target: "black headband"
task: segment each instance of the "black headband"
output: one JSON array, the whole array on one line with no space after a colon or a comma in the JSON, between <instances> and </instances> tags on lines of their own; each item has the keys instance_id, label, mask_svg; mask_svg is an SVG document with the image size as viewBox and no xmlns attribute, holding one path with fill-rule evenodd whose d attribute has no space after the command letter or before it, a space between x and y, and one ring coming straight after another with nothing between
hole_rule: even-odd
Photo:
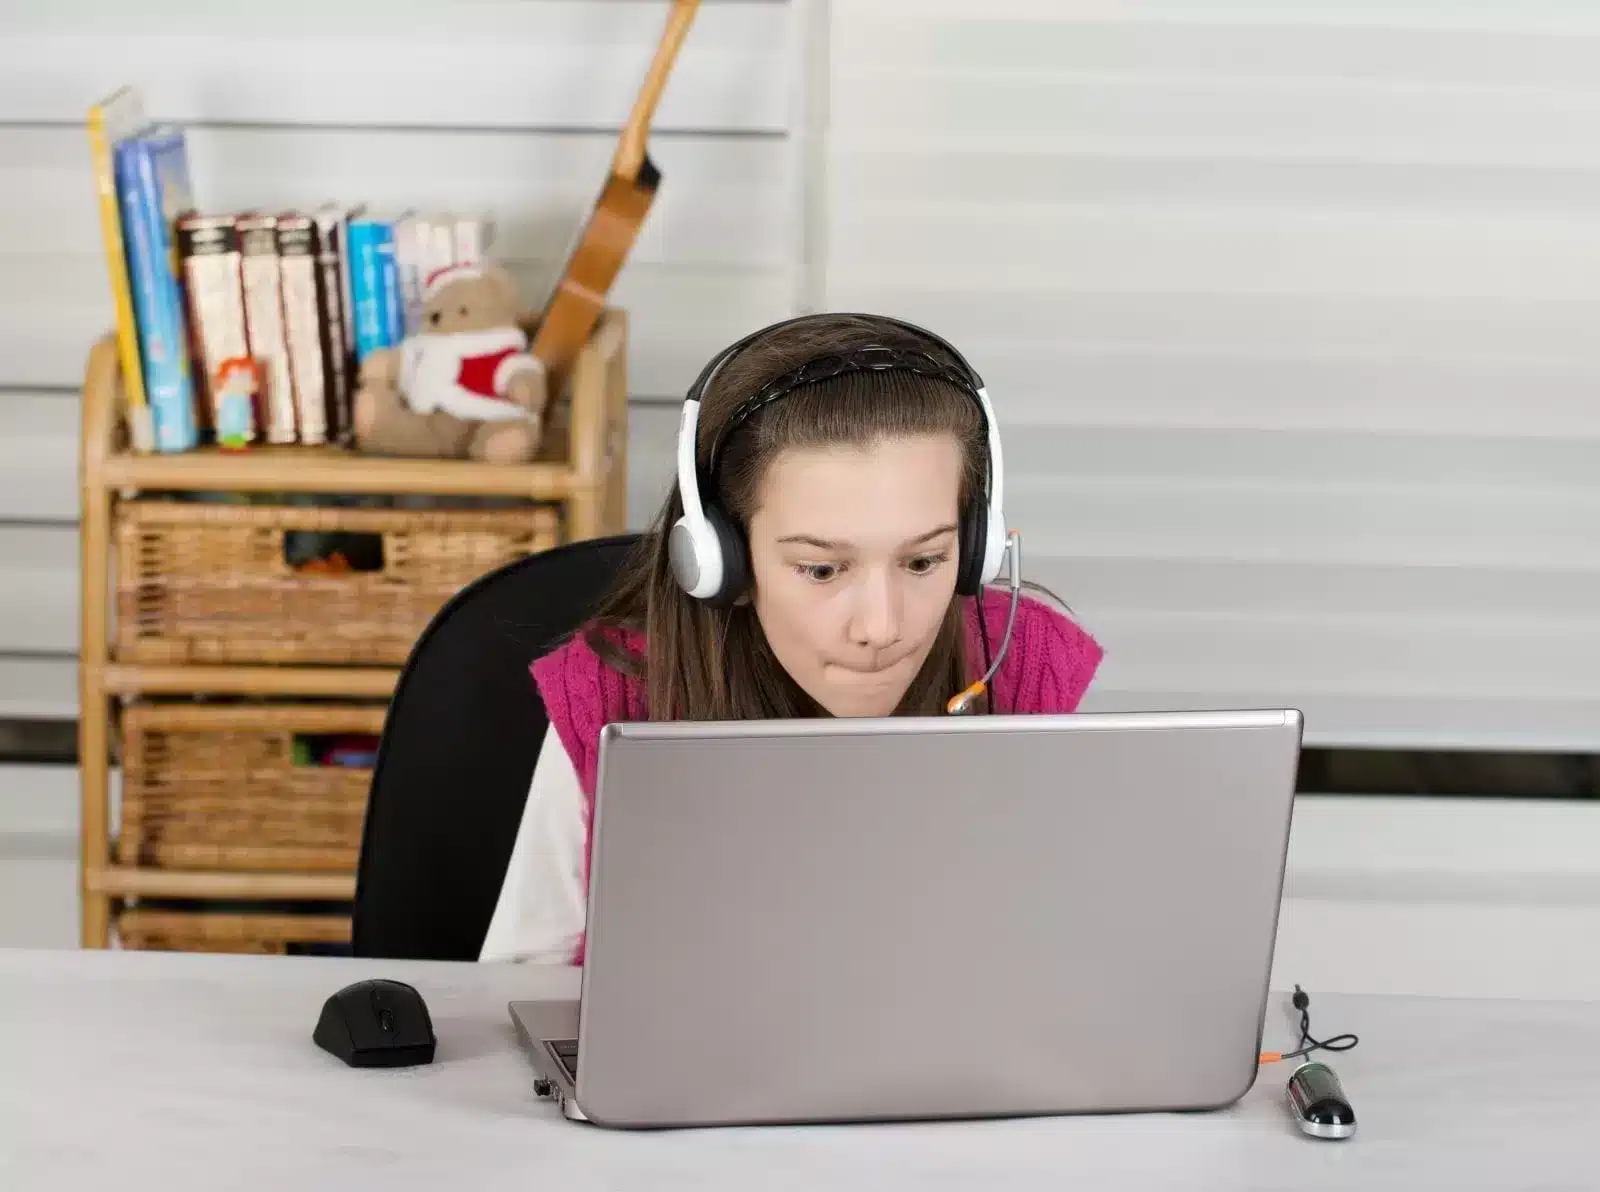
<instances>
[{"instance_id":1,"label":"black headband","mask_svg":"<svg viewBox=\"0 0 1600 1192\"><path fill-rule=\"evenodd\" d=\"M768 382L740 403L719 430L711 445L704 474L709 481L715 478L720 455L727 441L742 424L764 407L798 389L853 373L902 371L946 381L978 400L969 371L939 362L925 352L879 345L868 345L845 352L830 354L812 359Z\"/></svg>"}]
</instances>

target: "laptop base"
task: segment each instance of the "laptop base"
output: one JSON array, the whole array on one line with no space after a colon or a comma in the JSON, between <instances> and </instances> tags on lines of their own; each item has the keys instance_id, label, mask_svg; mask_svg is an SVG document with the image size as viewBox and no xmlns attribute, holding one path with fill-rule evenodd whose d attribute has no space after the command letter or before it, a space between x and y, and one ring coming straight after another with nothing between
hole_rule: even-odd
<instances>
[{"instance_id":1,"label":"laptop base","mask_svg":"<svg viewBox=\"0 0 1600 1192\"><path fill-rule=\"evenodd\" d=\"M534 1094L540 1100L554 1101L568 1120L585 1123L588 1119L576 1102L576 1051L575 1030L562 1030L576 1015L576 1003L512 1002L508 1008L521 1045L535 1069ZM567 1036L562 1038L550 1038L552 1034Z\"/></svg>"}]
</instances>

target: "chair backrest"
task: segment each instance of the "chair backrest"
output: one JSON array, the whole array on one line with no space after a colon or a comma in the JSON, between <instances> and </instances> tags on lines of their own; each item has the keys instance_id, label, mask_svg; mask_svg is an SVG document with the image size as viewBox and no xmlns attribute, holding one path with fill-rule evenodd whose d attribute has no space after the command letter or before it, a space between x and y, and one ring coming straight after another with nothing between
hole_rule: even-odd
<instances>
[{"instance_id":1,"label":"chair backrest","mask_svg":"<svg viewBox=\"0 0 1600 1192\"><path fill-rule=\"evenodd\" d=\"M548 720L529 672L530 663L585 621L639 539L635 534L572 543L507 564L463 589L434 617L411 651L390 702L369 794L353 907L352 952L363 957L476 960L502 885Z\"/></svg>"}]
</instances>

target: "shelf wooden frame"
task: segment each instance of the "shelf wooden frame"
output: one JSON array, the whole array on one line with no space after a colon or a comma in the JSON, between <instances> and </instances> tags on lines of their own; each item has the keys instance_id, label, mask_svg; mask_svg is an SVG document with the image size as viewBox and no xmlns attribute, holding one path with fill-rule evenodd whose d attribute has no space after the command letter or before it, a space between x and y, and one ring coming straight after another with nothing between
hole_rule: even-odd
<instances>
[{"instance_id":1,"label":"shelf wooden frame","mask_svg":"<svg viewBox=\"0 0 1600 1192\"><path fill-rule=\"evenodd\" d=\"M539 459L525 465L371 457L338 447L285 447L226 453L209 447L178 454L134 454L121 417L122 383L115 336L108 332L89 351L82 393L80 435L80 644L78 741L80 774L80 944L87 948L107 948L120 903L129 898L348 901L354 894L355 874L174 870L113 864L109 777L121 702L154 696L209 695L387 700L398 676L398 668L266 665L141 665L118 661L112 649L112 530L118 502L150 494L197 491L515 497L559 507L564 542L623 532L627 526L628 318L624 309L608 308L556 397Z\"/></svg>"}]
</instances>

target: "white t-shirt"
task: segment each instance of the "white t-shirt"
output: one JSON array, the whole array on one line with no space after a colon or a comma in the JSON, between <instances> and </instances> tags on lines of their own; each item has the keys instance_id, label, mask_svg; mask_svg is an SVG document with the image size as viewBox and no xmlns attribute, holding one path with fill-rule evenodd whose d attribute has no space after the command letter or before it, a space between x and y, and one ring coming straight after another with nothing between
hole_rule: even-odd
<instances>
[{"instance_id":1,"label":"white t-shirt","mask_svg":"<svg viewBox=\"0 0 1600 1192\"><path fill-rule=\"evenodd\" d=\"M583 867L586 838L584 798L575 768L553 725L546 731L502 888L480 952L480 961L520 961L571 965L585 926L586 902Z\"/></svg>"}]
</instances>

